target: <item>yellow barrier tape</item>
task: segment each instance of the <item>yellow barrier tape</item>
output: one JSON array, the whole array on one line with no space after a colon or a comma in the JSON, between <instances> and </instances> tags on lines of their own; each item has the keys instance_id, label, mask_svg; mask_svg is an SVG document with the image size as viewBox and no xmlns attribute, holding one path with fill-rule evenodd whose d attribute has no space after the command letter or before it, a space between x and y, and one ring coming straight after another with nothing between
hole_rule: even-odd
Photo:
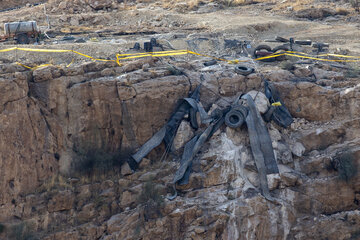
<instances>
[{"instance_id":1,"label":"yellow barrier tape","mask_svg":"<svg viewBox=\"0 0 360 240\"><path fill-rule=\"evenodd\" d=\"M274 106L282 106L281 102L275 102L270 105Z\"/></svg>"},{"instance_id":2,"label":"yellow barrier tape","mask_svg":"<svg viewBox=\"0 0 360 240\"><path fill-rule=\"evenodd\" d=\"M118 57L121 56L123 55L121 54L117 54L117 60L128 59L141 58L150 56L153 57L173 56L176 55L184 55L189 53L186 51L179 51L177 52L167 53L157 52L155 52L159 54L150 53L146 53L139 55L133 55L120 58Z\"/></svg>"},{"instance_id":3,"label":"yellow barrier tape","mask_svg":"<svg viewBox=\"0 0 360 240\"><path fill-rule=\"evenodd\" d=\"M18 65L24 67L28 69L32 69L32 67L27 66L18 62L15 63Z\"/></svg>"},{"instance_id":4,"label":"yellow barrier tape","mask_svg":"<svg viewBox=\"0 0 360 240\"><path fill-rule=\"evenodd\" d=\"M350 56L335 54L326 54L329 56L339 57L344 58L360 58L359 56Z\"/></svg>"},{"instance_id":5,"label":"yellow barrier tape","mask_svg":"<svg viewBox=\"0 0 360 240\"><path fill-rule=\"evenodd\" d=\"M325 57L330 56L342 58L360 58L360 56L355 56L345 55L335 54L328 53L324 54L316 55L316 57ZM285 51L286 53L297 54L309 56L313 56L313 55L301 52L293 51Z\"/></svg>"},{"instance_id":6,"label":"yellow barrier tape","mask_svg":"<svg viewBox=\"0 0 360 240\"><path fill-rule=\"evenodd\" d=\"M15 50L31 52L35 52L52 53L59 53L69 52L73 51L71 50L54 49L40 49L24 48L17 48L17 47L12 50Z\"/></svg>"},{"instance_id":7,"label":"yellow barrier tape","mask_svg":"<svg viewBox=\"0 0 360 240\"><path fill-rule=\"evenodd\" d=\"M300 58L304 58L322 61L339 62L358 62L360 58L360 56L351 56L347 55L333 54L329 53L317 55L316 56L309 54L301 52L293 51L282 51L283 55L299 57ZM349 60L339 59L329 59L319 58L322 57L329 57L348 58L356 58L354 59ZM273 55L268 55L271 56L276 57Z\"/></svg>"},{"instance_id":8,"label":"yellow barrier tape","mask_svg":"<svg viewBox=\"0 0 360 240\"><path fill-rule=\"evenodd\" d=\"M18 62L15 63L18 64L20 66L24 67L28 69L34 70L39 68L52 65L53 64L42 64L38 66L32 67L22 64Z\"/></svg>"},{"instance_id":9,"label":"yellow barrier tape","mask_svg":"<svg viewBox=\"0 0 360 240\"><path fill-rule=\"evenodd\" d=\"M346 59L327 59L315 57L305 56L297 54L294 54L284 53L284 55L298 57L298 58L302 58L316 60L320 61L335 62L360 62L360 59L344 60Z\"/></svg>"},{"instance_id":10,"label":"yellow barrier tape","mask_svg":"<svg viewBox=\"0 0 360 240\"><path fill-rule=\"evenodd\" d=\"M0 52L7 52L12 51L18 49L15 47L13 48L4 49L0 50Z\"/></svg>"},{"instance_id":11,"label":"yellow barrier tape","mask_svg":"<svg viewBox=\"0 0 360 240\"><path fill-rule=\"evenodd\" d=\"M57 49L41 49L23 48L14 47L12 48L4 49L0 50L0 52L7 52L16 50L29 52L33 52L50 53L62 53L71 52L87 58L89 58L95 61L109 61L116 62L116 60L112 60L96 58L73 50Z\"/></svg>"},{"instance_id":12,"label":"yellow barrier tape","mask_svg":"<svg viewBox=\"0 0 360 240\"><path fill-rule=\"evenodd\" d=\"M66 64L66 68L70 67L74 62L74 57L71 62L67 65Z\"/></svg>"},{"instance_id":13,"label":"yellow barrier tape","mask_svg":"<svg viewBox=\"0 0 360 240\"><path fill-rule=\"evenodd\" d=\"M185 52L186 52L187 54L188 50L168 50L170 51L166 51L150 52L135 53L121 54L117 54L120 56L133 56L140 55L155 54L162 53L160 54L170 53Z\"/></svg>"},{"instance_id":14,"label":"yellow barrier tape","mask_svg":"<svg viewBox=\"0 0 360 240\"><path fill-rule=\"evenodd\" d=\"M320 56L337 56L335 55L337 54L325 54L316 56L316 57L309 54L297 52L287 51L279 54L272 54L267 56L254 59L254 61L258 61L266 59L273 58L281 56L291 56L301 58L316 60L320 61L337 62L360 62L360 59L353 59L349 60L341 59L330 59L320 58ZM351 58L360 58L360 57L352 56L346 56L346 57ZM338 57L345 57L344 55L337 55ZM304 55L299 55L302 54Z\"/></svg>"},{"instance_id":15,"label":"yellow barrier tape","mask_svg":"<svg viewBox=\"0 0 360 240\"><path fill-rule=\"evenodd\" d=\"M174 50L154 52L133 53L127 54L116 54L116 60L97 58L72 50L60 49L40 49L24 48L12 47L14 48L2 49L1 48L0 52L8 52L16 50L23 51L31 52L52 53L63 53L70 52L93 60L93 61L116 62L120 67L121 65L120 60L140 58L147 57L160 57L181 55L190 54L199 56L208 57L220 61L226 62L230 64L234 64L252 61L249 59L243 60L229 60L212 56L191 51L187 50ZM337 54L323 54L315 56L305 53L293 51L285 51L278 53L274 53L270 55L254 59L253 61L258 61L283 56L290 56L321 61L336 62L360 62L360 56L349 56ZM333 59L321 58L323 57L329 57L348 58L346 59ZM29 69L36 69L20 63L16 63ZM68 67L74 63L74 58L71 63L66 66ZM37 67L45 66L41 65ZM44 64L47 66L48 64Z\"/></svg>"}]
</instances>

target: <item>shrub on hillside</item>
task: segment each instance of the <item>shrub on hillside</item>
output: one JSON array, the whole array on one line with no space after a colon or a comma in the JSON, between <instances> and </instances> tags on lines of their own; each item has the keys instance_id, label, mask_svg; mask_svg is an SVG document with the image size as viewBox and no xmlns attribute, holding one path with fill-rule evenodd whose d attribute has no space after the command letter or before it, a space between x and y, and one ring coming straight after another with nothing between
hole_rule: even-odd
<instances>
[{"instance_id":1,"label":"shrub on hillside","mask_svg":"<svg viewBox=\"0 0 360 240\"><path fill-rule=\"evenodd\" d=\"M338 171L340 180L341 179L347 181L347 182L357 174L357 169L355 163L355 158L352 152L346 150L336 155L332 162L333 168Z\"/></svg>"}]
</instances>

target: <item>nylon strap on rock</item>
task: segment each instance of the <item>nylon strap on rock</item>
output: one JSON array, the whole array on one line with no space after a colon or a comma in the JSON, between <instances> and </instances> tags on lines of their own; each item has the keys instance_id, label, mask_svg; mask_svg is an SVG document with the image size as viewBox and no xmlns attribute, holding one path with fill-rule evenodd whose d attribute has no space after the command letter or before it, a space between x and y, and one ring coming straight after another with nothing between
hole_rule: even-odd
<instances>
[{"instance_id":1,"label":"nylon strap on rock","mask_svg":"<svg viewBox=\"0 0 360 240\"><path fill-rule=\"evenodd\" d=\"M212 130L216 123L216 121L212 122L205 131L191 139L185 146L184 152L180 163L180 167L175 174L173 181L174 186L174 190L175 192L173 196L168 197L169 200L173 200L177 195L177 190L176 192L175 184L180 181L183 184L187 184L188 182L189 177L191 169L190 168L192 161L195 156L199 151L201 147L210 136Z\"/></svg>"},{"instance_id":2,"label":"nylon strap on rock","mask_svg":"<svg viewBox=\"0 0 360 240\"><path fill-rule=\"evenodd\" d=\"M200 89L201 85L199 85L194 91L191 95L191 97L183 99L174 112L167 123L151 138L134 154L131 157L128 161L129 166L133 171L136 170L137 166L141 161L151 150L160 145L161 142L164 141L167 149L171 149L172 144L176 133L179 126L185 115L185 114L189 113L189 109L194 109L193 116L199 110L201 118L204 118L204 121L208 121L208 117L204 110L198 102L200 97ZM197 126L196 117L192 122L192 126Z\"/></svg>"},{"instance_id":3,"label":"nylon strap on rock","mask_svg":"<svg viewBox=\"0 0 360 240\"><path fill-rule=\"evenodd\" d=\"M154 134L152 138L151 138L143 145L141 147L136 153L132 155L130 159L129 158L128 163L131 169L134 171L136 170L138 165L141 161L151 150L160 145L160 144L164 138L166 133L166 126L164 126L155 134Z\"/></svg>"},{"instance_id":4,"label":"nylon strap on rock","mask_svg":"<svg viewBox=\"0 0 360 240\"><path fill-rule=\"evenodd\" d=\"M271 140L269 134L259 113L256 108L254 101L250 95L246 94L242 98L246 99L248 104L249 112L246 118L251 147L257 169L259 175L261 192L266 199L270 201L274 200L271 196L269 191L266 173L278 173L278 169L276 161L273 152Z\"/></svg>"},{"instance_id":5,"label":"nylon strap on rock","mask_svg":"<svg viewBox=\"0 0 360 240\"><path fill-rule=\"evenodd\" d=\"M211 123L206 129L206 130L192 138L189 142L186 143L180 164L180 166L175 174L172 184L173 182L174 195L168 197L169 201L175 199L177 195L176 187L176 183L183 185L188 183L193 159L199 151L201 147L221 126L224 122L224 115L227 113L228 109L222 110L224 111L219 110L219 115L215 117Z\"/></svg>"}]
</instances>

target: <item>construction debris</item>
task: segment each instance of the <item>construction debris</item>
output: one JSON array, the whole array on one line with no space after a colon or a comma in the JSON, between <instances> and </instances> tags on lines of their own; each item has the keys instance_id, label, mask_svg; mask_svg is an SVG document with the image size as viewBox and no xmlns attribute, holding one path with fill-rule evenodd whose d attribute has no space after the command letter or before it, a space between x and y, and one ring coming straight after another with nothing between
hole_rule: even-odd
<instances>
[{"instance_id":1,"label":"construction debris","mask_svg":"<svg viewBox=\"0 0 360 240\"><path fill-rule=\"evenodd\" d=\"M292 122L292 117L282 102L278 92L269 82L265 81L266 96L262 93L253 91L240 97L240 94L231 106L222 109L217 108L212 111L210 116L207 115L200 102L200 85L195 89L190 98L185 98L176 110L168 122L134 154L128 162L134 172L140 162L149 152L160 144L164 140L166 147L166 151L173 151L173 142L179 127L185 115L189 115L189 121L192 128L196 130L199 129L196 117L197 112L200 114L201 122L209 124L206 128L201 131L185 144L184 150L180 162L180 166L175 175L172 182L175 193L167 198L171 200L175 199L177 195L176 184L181 185L188 184L192 166L192 161L202 146L224 123L231 128L239 128L246 122L247 127L249 134L251 147L260 180L260 186L262 195L269 201L274 201L270 194L267 179L267 174L278 174L279 171L275 157L271 139L267 128L260 114L265 113L267 120L273 120L282 127L288 127ZM265 106L260 105L255 103L259 95L261 99L265 99ZM272 104L268 110L268 104L267 98ZM176 149L180 148L177 145Z\"/></svg>"}]
</instances>

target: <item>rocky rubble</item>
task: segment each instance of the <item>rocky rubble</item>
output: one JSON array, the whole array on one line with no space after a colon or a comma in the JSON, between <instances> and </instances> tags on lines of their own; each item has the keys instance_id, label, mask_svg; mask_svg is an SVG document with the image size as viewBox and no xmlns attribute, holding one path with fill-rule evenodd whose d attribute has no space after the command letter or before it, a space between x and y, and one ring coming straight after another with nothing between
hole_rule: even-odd
<instances>
[{"instance_id":1,"label":"rocky rubble","mask_svg":"<svg viewBox=\"0 0 360 240\"><path fill-rule=\"evenodd\" d=\"M161 62L150 58L130 62L122 66L111 63L90 62L65 68L47 66L30 71L16 65L4 64L0 65L0 128L2 136L0 140L0 184L2 191L0 198L0 222L6 227L0 238L10 237L19 228L22 235L36 236L41 239L288 239L356 239L360 222L359 204L360 200L360 174L348 173L348 168L360 170L358 85L359 79L346 79L341 71L320 66L304 69L297 65L293 71L275 70L265 72L264 76L274 83L295 120L290 128L283 129L273 123L267 123L280 172L268 176L269 187L276 202L266 201L259 192L259 179L251 152L247 128L233 129L223 126L203 147L193 163L193 171L188 184L179 188L179 195L173 202L163 197L172 192L170 183L179 164L173 155L163 157L164 146L158 147L143 160L135 173L126 167L124 154L133 151L160 129L170 116L179 99L183 98L200 83L203 74L201 100L206 110L213 109L212 105L225 106L239 93L264 91L260 72L244 76L234 73L233 66L219 64L216 70L209 68L203 69L200 62L168 61L187 75L177 74ZM178 149L194 133L184 120L177 137ZM260 92L257 107L264 113L269 104ZM315 74L315 81L297 81L296 77L308 77ZM322 80L327 80L329 85L323 86ZM114 159L117 165L108 165Z\"/></svg>"}]
</instances>

